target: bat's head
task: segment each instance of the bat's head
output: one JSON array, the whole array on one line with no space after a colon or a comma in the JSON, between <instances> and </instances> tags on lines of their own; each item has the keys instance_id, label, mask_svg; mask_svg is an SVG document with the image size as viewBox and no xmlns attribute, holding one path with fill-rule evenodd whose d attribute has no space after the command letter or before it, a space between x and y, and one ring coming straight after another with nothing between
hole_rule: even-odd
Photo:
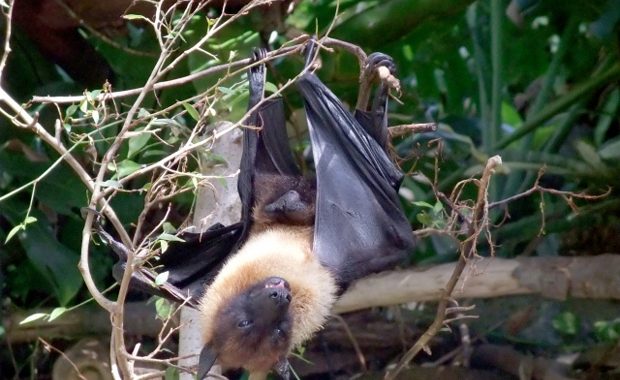
<instances>
[{"instance_id":1,"label":"bat's head","mask_svg":"<svg viewBox=\"0 0 620 380\"><path fill-rule=\"evenodd\" d=\"M289 353L292 323L289 307L292 297L289 284L284 279L277 277L269 277L250 287L223 305L216 317L212 338L209 344L216 352L218 358L225 366L234 367L243 367L250 370L268 371L280 360Z\"/></svg>"}]
</instances>

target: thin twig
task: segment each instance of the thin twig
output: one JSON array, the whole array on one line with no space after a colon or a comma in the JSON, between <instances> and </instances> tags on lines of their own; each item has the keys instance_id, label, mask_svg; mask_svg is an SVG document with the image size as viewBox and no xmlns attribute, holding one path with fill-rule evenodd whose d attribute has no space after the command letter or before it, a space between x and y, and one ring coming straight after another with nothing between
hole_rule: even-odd
<instances>
[{"instance_id":1,"label":"thin twig","mask_svg":"<svg viewBox=\"0 0 620 380\"><path fill-rule=\"evenodd\" d=\"M388 127L390 128L388 130L391 137L396 137L408 134L422 133L433 132L437 130L437 123L415 123L413 124L405 124Z\"/></svg>"},{"instance_id":2,"label":"thin twig","mask_svg":"<svg viewBox=\"0 0 620 380\"><path fill-rule=\"evenodd\" d=\"M444 323L451 295L455 288L461 275L466 267L468 261L475 253L475 246L477 242L477 238L484 227L484 224L488 210L487 194L491 176L497 166L501 165L501 156L494 156L489 159L479 182L478 196L474 210L473 221L469 228L469 236L461 245L461 254L454 270L446 286L442 291L443 295L438 305L435 320L412 347L408 351L397 365L395 369L386 373L385 379L392 380L402 371L421 350L426 350L433 337L444 327Z\"/></svg>"},{"instance_id":3,"label":"thin twig","mask_svg":"<svg viewBox=\"0 0 620 380\"><path fill-rule=\"evenodd\" d=\"M58 349L46 341L42 338L39 337L38 339L43 345L46 349L54 351L61 355L71 366L75 371L75 374L82 380L88 380L80 371L78 366L62 351Z\"/></svg>"},{"instance_id":4,"label":"thin twig","mask_svg":"<svg viewBox=\"0 0 620 380\"><path fill-rule=\"evenodd\" d=\"M4 50L2 54L2 58L0 60L0 83L3 83L2 78L5 66L9 56L11 52L10 41L12 29L12 14L14 7L15 0L7 0L8 8L4 14L6 26L6 29L4 37Z\"/></svg>"}]
</instances>

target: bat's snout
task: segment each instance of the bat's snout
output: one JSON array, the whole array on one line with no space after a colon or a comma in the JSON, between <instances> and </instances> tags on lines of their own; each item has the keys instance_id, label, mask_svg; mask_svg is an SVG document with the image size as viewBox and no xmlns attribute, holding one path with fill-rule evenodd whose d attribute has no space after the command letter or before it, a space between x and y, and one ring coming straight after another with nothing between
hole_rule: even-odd
<instances>
[{"instance_id":1,"label":"bat's snout","mask_svg":"<svg viewBox=\"0 0 620 380\"><path fill-rule=\"evenodd\" d=\"M290 286L287 281L279 277L271 277L266 280L265 284L265 288L269 290L268 294L269 298L273 300L277 304L287 304L291 302L292 296L290 290Z\"/></svg>"},{"instance_id":2,"label":"bat's snout","mask_svg":"<svg viewBox=\"0 0 620 380\"><path fill-rule=\"evenodd\" d=\"M266 280L265 285L266 288L285 288L285 289L290 291L290 286L287 281L282 278L273 276L275 277L270 277Z\"/></svg>"}]
</instances>

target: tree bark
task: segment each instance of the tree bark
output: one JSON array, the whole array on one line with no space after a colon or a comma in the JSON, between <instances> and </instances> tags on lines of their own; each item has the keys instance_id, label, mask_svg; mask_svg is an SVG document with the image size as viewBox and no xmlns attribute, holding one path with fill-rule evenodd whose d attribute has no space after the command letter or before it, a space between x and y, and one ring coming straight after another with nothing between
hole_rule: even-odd
<instances>
[{"instance_id":1,"label":"tree bark","mask_svg":"<svg viewBox=\"0 0 620 380\"><path fill-rule=\"evenodd\" d=\"M591 298L620 299L620 255L611 254L588 257L535 257L512 259L488 258L470 261L453 294L454 298L486 298L510 295L539 294L548 298L563 300L568 297L583 298ZM386 272L364 278L354 283L335 305L333 311L339 314L375 306L383 306L406 303L437 300L454 269L455 264L451 263L425 268L415 268L406 270Z\"/></svg>"}]
</instances>

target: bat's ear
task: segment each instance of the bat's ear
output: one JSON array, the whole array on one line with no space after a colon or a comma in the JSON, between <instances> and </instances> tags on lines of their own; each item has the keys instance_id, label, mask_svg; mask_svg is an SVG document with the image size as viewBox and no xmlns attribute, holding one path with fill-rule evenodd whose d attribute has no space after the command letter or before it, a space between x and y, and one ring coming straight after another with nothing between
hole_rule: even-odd
<instances>
[{"instance_id":1,"label":"bat's ear","mask_svg":"<svg viewBox=\"0 0 620 380\"><path fill-rule=\"evenodd\" d=\"M197 375L197 380L202 380L207 374L213 365L216 359L217 359L217 355L210 345L205 345L201 351L199 358L199 361Z\"/></svg>"}]
</instances>

